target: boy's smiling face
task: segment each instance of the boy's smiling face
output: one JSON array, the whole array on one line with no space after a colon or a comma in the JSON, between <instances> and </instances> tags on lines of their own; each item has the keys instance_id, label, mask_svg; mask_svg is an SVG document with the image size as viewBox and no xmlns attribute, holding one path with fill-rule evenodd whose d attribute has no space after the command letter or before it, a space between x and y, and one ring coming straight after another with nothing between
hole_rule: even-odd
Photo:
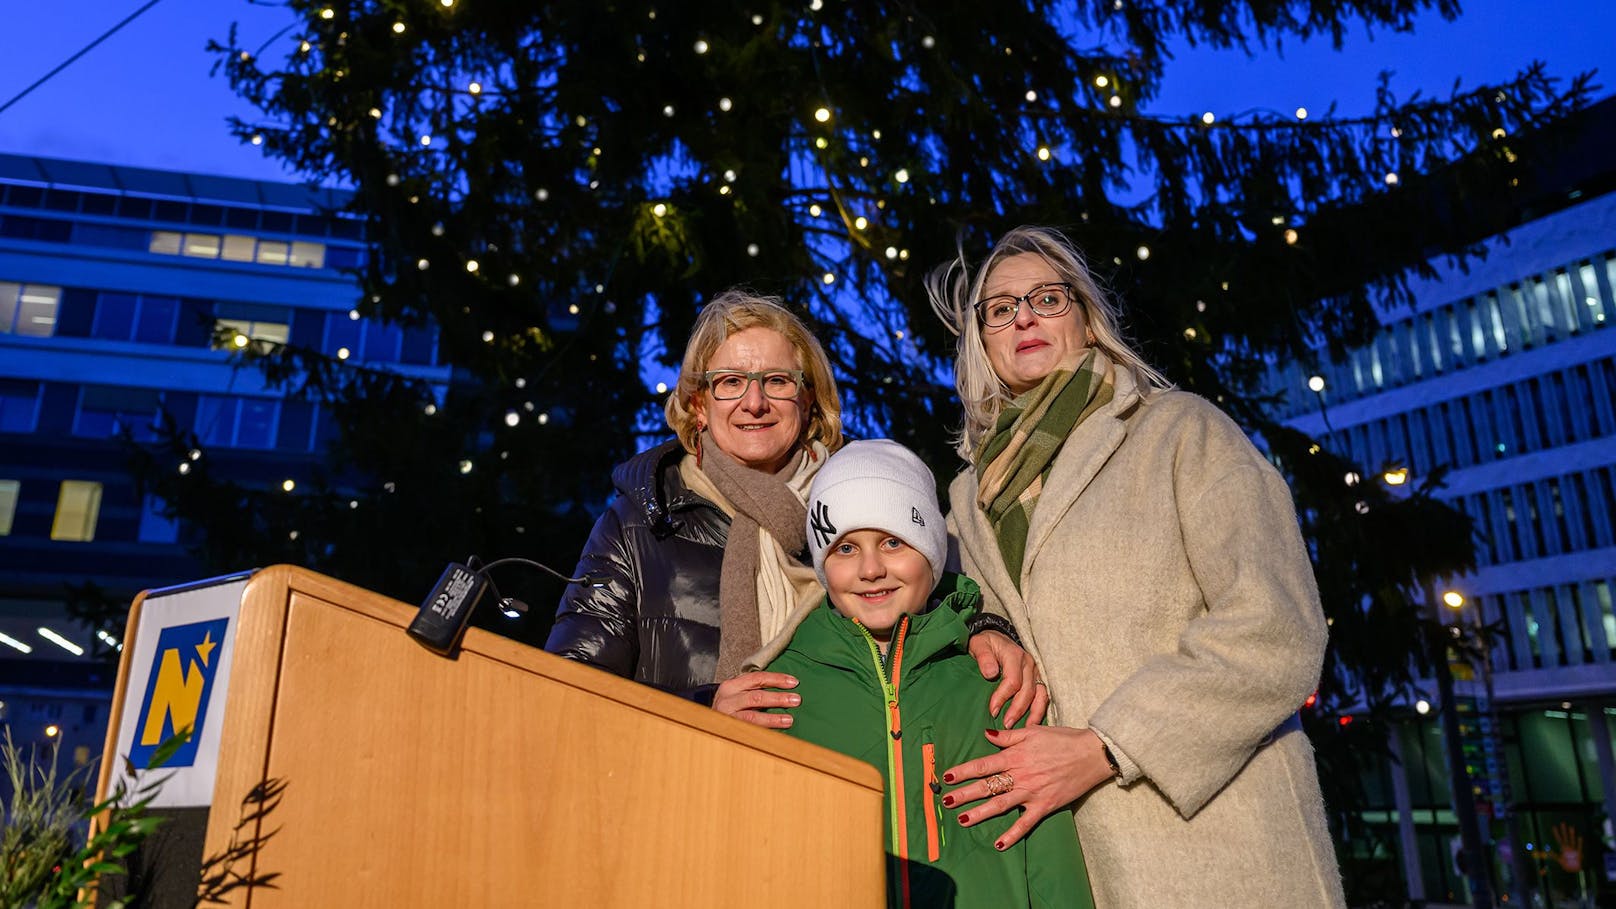
<instances>
[{"instance_id":1,"label":"boy's smiling face","mask_svg":"<svg viewBox=\"0 0 1616 909\"><path fill-rule=\"evenodd\" d=\"M934 586L931 567L925 556L898 537L881 530L861 529L842 535L826 552L824 568L830 600L840 614L860 621L877 640L887 641L902 615L918 613L923 609Z\"/></svg>"}]
</instances>

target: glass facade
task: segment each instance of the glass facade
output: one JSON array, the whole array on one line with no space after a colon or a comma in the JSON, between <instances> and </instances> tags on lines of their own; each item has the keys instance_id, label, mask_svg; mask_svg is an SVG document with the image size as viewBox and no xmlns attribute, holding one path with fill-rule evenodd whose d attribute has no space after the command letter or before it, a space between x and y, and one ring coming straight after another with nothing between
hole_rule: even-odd
<instances>
[{"instance_id":1,"label":"glass facade","mask_svg":"<svg viewBox=\"0 0 1616 909\"><path fill-rule=\"evenodd\" d=\"M1466 595L1462 621L1482 629L1484 666L1453 665L1461 687L1452 708L1460 719L1460 742L1444 742L1437 720L1412 713L1388 733L1400 759L1376 767L1371 804L1349 808L1375 835L1355 845L1353 858L1388 875L1403 875L1409 897L1455 903L1468 901L1446 760L1450 746L1465 757L1480 810L1496 894L1509 892L1517 852L1534 906L1616 906L1616 741L1616 611L1616 335L1609 327L1616 310L1616 239L1590 226L1613 223L1616 196L1606 195L1523 226L1473 271L1448 270L1419 289L1412 304L1387 316L1370 343L1318 367L1289 364L1272 370L1270 388L1289 392L1274 414L1356 463L1365 476L1405 468L1415 482L1444 471L1436 495L1472 519L1477 569L1442 583ZM1397 789L1406 793L1407 827L1400 825ZM1417 856L1412 879L1398 856ZM1307 391L1312 376L1325 380L1322 394ZM1491 677L1491 690L1474 680Z\"/></svg>"}]
</instances>

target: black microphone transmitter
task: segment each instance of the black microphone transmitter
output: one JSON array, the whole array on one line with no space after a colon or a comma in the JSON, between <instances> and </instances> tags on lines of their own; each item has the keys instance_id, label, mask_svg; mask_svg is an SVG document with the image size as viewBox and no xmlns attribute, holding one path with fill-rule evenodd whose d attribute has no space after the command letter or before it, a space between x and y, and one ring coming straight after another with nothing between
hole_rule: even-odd
<instances>
[{"instance_id":1,"label":"black microphone transmitter","mask_svg":"<svg viewBox=\"0 0 1616 909\"><path fill-rule=\"evenodd\" d=\"M470 616L491 584L481 573L459 563L451 563L445 570L429 595L419 608L417 615L408 627L407 633L427 648L442 655L448 655L454 650L463 634Z\"/></svg>"}]
</instances>

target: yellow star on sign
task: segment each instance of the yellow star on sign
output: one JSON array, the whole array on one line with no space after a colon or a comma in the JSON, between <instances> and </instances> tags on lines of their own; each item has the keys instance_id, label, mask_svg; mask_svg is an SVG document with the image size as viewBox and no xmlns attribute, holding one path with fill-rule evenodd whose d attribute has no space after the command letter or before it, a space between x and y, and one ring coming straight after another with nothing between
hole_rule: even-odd
<instances>
[{"instance_id":1,"label":"yellow star on sign","mask_svg":"<svg viewBox=\"0 0 1616 909\"><path fill-rule=\"evenodd\" d=\"M204 666L208 665L211 652L218 644L211 642L211 630L205 634L204 641L196 646L197 651Z\"/></svg>"}]
</instances>

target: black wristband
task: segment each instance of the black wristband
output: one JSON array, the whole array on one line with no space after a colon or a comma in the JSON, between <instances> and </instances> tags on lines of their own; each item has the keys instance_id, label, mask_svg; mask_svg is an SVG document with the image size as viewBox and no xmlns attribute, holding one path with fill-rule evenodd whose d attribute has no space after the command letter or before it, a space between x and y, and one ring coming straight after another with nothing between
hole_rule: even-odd
<instances>
[{"instance_id":1,"label":"black wristband","mask_svg":"<svg viewBox=\"0 0 1616 909\"><path fill-rule=\"evenodd\" d=\"M992 613L979 612L965 622L969 637L988 631L998 632L1006 636L1018 646L1023 646L1011 622L1003 617Z\"/></svg>"},{"instance_id":2,"label":"black wristband","mask_svg":"<svg viewBox=\"0 0 1616 909\"><path fill-rule=\"evenodd\" d=\"M1112 778L1118 778L1122 775L1121 770L1117 761L1109 746L1105 744L1102 738L1102 753L1112 773Z\"/></svg>"}]
</instances>

